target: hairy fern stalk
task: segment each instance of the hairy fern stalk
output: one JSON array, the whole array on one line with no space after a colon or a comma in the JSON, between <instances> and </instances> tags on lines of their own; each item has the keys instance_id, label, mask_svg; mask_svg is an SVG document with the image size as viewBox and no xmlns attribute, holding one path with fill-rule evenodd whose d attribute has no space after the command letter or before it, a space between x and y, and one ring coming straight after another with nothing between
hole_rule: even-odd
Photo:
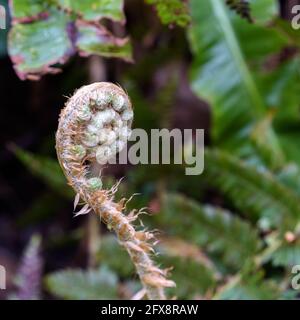
<instances>
[{"instance_id":1,"label":"hairy fern stalk","mask_svg":"<svg viewBox=\"0 0 300 320\"><path fill-rule=\"evenodd\" d=\"M120 244L124 246L128 252L139 276L148 299L165 299L164 288L175 286L174 282L166 279L167 270L162 270L153 263L150 255L153 251L152 242L154 238L152 233L144 231L136 231L132 223L139 216L133 211L128 216L124 214L124 201L114 202L114 195L116 188L109 190L102 189L101 177L91 176L90 166L96 161L101 164L106 163L109 158L121 150L125 145L130 134L130 130L133 118L132 106L128 96L121 88L111 83L101 82L82 87L69 99L61 113L56 138L56 148L59 161L69 183L75 190L77 194L75 201L75 205L80 198L86 203L80 213L86 213L92 210L101 217L102 221L108 225L109 229L113 229L118 237Z\"/></svg>"}]
</instances>

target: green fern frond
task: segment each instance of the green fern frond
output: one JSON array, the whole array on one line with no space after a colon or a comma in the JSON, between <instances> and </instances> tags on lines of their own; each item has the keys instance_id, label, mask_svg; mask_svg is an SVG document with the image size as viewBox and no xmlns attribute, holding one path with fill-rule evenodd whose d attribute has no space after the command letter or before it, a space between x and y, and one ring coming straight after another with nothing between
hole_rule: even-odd
<instances>
[{"instance_id":1,"label":"green fern frond","mask_svg":"<svg viewBox=\"0 0 300 320\"><path fill-rule=\"evenodd\" d=\"M256 232L252 229L250 225L239 218L222 209L211 206L204 206L179 194L168 194L163 196L162 203L161 213L154 217L156 225L158 224L163 228L168 235L180 237L192 243L199 245L209 253L221 259L226 266L237 269L241 267L247 259L251 259L257 252L261 245L261 243Z\"/></svg>"},{"instance_id":2,"label":"green fern frond","mask_svg":"<svg viewBox=\"0 0 300 320\"><path fill-rule=\"evenodd\" d=\"M273 266L291 267L295 265L299 265L300 263L300 250L299 241L298 243L294 243L290 244L286 243L284 244L273 253L271 257Z\"/></svg>"},{"instance_id":3,"label":"green fern frond","mask_svg":"<svg viewBox=\"0 0 300 320\"><path fill-rule=\"evenodd\" d=\"M226 0L226 4L230 7L229 8L233 10L243 18L249 21L249 22L253 22L253 20L251 16L250 6L249 1L245 0Z\"/></svg>"},{"instance_id":4,"label":"green fern frond","mask_svg":"<svg viewBox=\"0 0 300 320\"><path fill-rule=\"evenodd\" d=\"M205 175L209 184L217 188L226 195L241 212L254 220L258 220L268 227L272 226L276 226L284 230L293 229L300 217L300 201L298 196L290 189L278 181L275 176L263 168L260 170L223 151L217 150L206 150L205 159Z\"/></svg>"},{"instance_id":5,"label":"green fern frond","mask_svg":"<svg viewBox=\"0 0 300 320\"><path fill-rule=\"evenodd\" d=\"M213 290L216 286L216 280L213 275L213 272L203 265L196 261L190 258L164 256L163 261L165 265L170 265L173 267L172 274L172 279L177 283L176 288L170 290L170 296L174 295L180 299L191 299L195 298L195 296L200 294L203 295L209 290Z\"/></svg>"},{"instance_id":6,"label":"green fern frond","mask_svg":"<svg viewBox=\"0 0 300 320\"><path fill-rule=\"evenodd\" d=\"M257 275L248 274L241 276L236 276L229 280L229 282L218 291L214 298L214 299L227 300L269 300L278 299L280 295L280 290L273 282L269 281L263 280L263 275L261 271Z\"/></svg>"}]
</instances>

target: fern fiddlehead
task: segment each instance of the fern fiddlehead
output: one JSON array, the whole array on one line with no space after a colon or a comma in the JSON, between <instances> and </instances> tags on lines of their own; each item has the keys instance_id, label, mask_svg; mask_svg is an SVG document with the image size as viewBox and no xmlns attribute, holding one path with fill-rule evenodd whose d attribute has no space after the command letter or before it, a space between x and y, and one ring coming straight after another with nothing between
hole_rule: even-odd
<instances>
[{"instance_id":1,"label":"fern fiddlehead","mask_svg":"<svg viewBox=\"0 0 300 320\"><path fill-rule=\"evenodd\" d=\"M128 252L139 276L148 299L165 299L164 288L174 286L174 282L166 279L167 270L162 270L153 263L151 256L153 250L151 242L153 238L152 233L144 231L136 231L132 223L138 216L133 211L128 215L124 215L124 202L115 202L113 198L113 191L102 189L101 177L91 176L90 166L96 161L101 164L106 163L109 158L121 150L126 143L129 136L133 115L131 103L126 93L119 87L111 83L101 82L82 87L69 99L61 113L56 138L56 146L58 159L69 183L75 190L77 194L75 204L80 198L86 203L80 213L86 213L92 210L101 217L102 221L115 231L120 243Z\"/></svg>"}]
</instances>

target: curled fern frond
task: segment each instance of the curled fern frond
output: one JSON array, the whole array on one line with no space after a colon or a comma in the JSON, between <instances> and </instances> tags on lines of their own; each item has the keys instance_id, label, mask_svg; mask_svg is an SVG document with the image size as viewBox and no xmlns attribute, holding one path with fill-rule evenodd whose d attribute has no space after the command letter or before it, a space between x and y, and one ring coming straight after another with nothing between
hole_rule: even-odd
<instances>
[{"instance_id":1,"label":"curled fern frond","mask_svg":"<svg viewBox=\"0 0 300 320\"><path fill-rule=\"evenodd\" d=\"M167 271L157 268L151 259L153 234L145 231L136 231L132 223L139 216L132 211L128 216L123 213L125 206L123 201L115 202L114 197L116 187L111 190L102 189L102 181L100 176L93 176L90 168L94 161L104 165L115 154L123 149L130 134L130 129L133 118L132 106L128 96L119 86L105 82L99 82L80 88L68 101L61 113L56 139L56 146L59 162L68 180L69 184L73 187L77 194L74 205L78 204L80 198L86 203L77 214L85 214L93 210L117 235L120 243L128 252L134 265L149 299L165 299L164 288L175 286L174 282L166 279Z\"/></svg>"}]
</instances>

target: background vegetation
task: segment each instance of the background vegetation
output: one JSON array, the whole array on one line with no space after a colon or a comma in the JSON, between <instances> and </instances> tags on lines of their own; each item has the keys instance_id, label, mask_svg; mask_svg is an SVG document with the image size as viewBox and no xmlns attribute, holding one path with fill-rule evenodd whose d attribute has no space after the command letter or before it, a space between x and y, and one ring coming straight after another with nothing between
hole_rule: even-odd
<instances>
[{"instance_id":1,"label":"background vegetation","mask_svg":"<svg viewBox=\"0 0 300 320\"><path fill-rule=\"evenodd\" d=\"M74 193L68 186L56 160L54 134L57 127L58 115L67 95L71 95L76 88L93 81L110 81L119 83L129 92L135 108L135 128L204 128L206 132L205 172L199 176L185 176L183 167L168 165L111 166L105 169L105 187L111 186L117 178L125 176L118 193L121 197L139 193L129 204L129 208L148 207L151 215L142 217L144 225L160 230L157 261L164 266L173 266L172 275L178 286L168 294L183 299L295 299L299 293L291 288L292 267L300 262L300 109L300 32L291 28L291 7L298 1L248 0L189 0L125 0L124 10L122 0L50 1L13 0L10 7L11 23L7 31L0 30L1 137L0 210L0 263L8 269L8 290L0 292L4 299L41 299L46 298L87 299L130 298L141 288L127 254L119 246L114 236L101 227L93 215L72 219Z\"/></svg>"}]
</instances>

